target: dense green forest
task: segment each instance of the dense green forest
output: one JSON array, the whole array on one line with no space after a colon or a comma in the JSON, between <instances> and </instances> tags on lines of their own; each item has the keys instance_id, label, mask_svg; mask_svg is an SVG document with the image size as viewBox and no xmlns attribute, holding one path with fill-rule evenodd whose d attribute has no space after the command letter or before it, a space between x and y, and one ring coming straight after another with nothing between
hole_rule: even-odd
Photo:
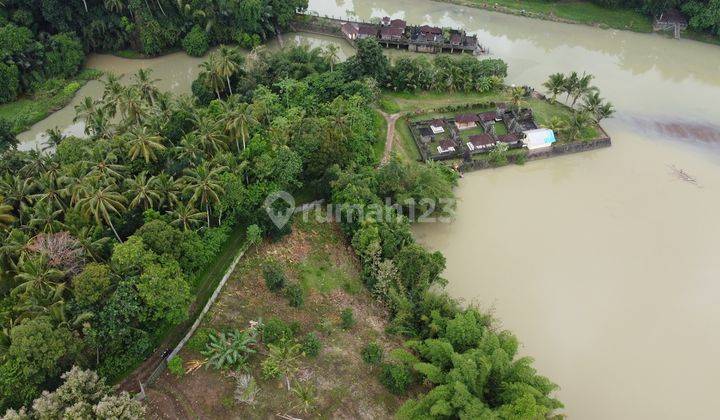
<instances>
[{"instance_id":1,"label":"dense green forest","mask_svg":"<svg viewBox=\"0 0 720 420\"><path fill-rule=\"evenodd\" d=\"M156 55L168 50L182 47L191 55L202 56L212 44L229 43L252 47L273 36L277 30L286 26L295 13L307 7L307 0L260 0L238 1L204 0L29 0L3 0L0 12L0 103L14 100L22 93L36 90L49 80L70 77L77 73L87 53L93 51L112 52L129 49L148 55Z\"/></svg>"}]
</instances>

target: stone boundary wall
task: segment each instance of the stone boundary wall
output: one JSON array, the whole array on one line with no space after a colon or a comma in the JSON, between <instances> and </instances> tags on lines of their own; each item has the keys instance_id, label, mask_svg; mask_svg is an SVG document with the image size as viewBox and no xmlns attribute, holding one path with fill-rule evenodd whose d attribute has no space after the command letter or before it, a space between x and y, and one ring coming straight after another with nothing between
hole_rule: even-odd
<instances>
[{"instance_id":1,"label":"stone boundary wall","mask_svg":"<svg viewBox=\"0 0 720 420\"><path fill-rule=\"evenodd\" d=\"M587 151L610 147L612 143L610 138L606 135L602 138L585 141L574 141L553 146L550 150L546 151L533 153L531 152L525 157L525 161L529 161L538 160ZM469 172L478 170L489 169L497 167L488 161L484 160L477 160L469 162L463 162L459 167L460 172ZM515 156L508 156L508 164L515 164Z\"/></svg>"}]
</instances>

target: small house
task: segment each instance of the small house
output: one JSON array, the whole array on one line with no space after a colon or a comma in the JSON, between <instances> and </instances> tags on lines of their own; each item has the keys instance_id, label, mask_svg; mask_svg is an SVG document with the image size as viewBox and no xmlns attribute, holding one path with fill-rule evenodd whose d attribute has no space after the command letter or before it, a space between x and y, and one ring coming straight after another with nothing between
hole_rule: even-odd
<instances>
[{"instance_id":1,"label":"small house","mask_svg":"<svg viewBox=\"0 0 720 420\"><path fill-rule=\"evenodd\" d=\"M380 29L380 36L381 40L388 41L400 41L404 34L404 30L400 28L390 27L384 27Z\"/></svg>"},{"instance_id":2,"label":"small house","mask_svg":"<svg viewBox=\"0 0 720 420\"><path fill-rule=\"evenodd\" d=\"M380 24L384 27L389 27L391 24L391 18L387 16L383 17Z\"/></svg>"},{"instance_id":3,"label":"small house","mask_svg":"<svg viewBox=\"0 0 720 420\"><path fill-rule=\"evenodd\" d=\"M445 154L455 152L456 148L455 149L456 145L454 141L449 139L446 139L439 142L439 146L437 148L439 154Z\"/></svg>"},{"instance_id":4,"label":"small house","mask_svg":"<svg viewBox=\"0 0 720 420\"><path fill-rule=\"evenodd\" d=\"M502 135L498 136L498 142L508 144L509 147L520 147L524 144L523 143L519 135L515 133L508 133L510 134Z\"/></svg>"},{"instance_id":5,"label":"small house","mask_svg":"<svg viewBox=\"0 0 720 420\"><path fill-rule=\"evenodd\" d=\"M464 130L474 128L476 127L478 122L480 119L477 114L460 114L455 117L455 124L458 130Z\"/></svg>"},{"instance_id":6,"label":"small house","mask_svg":"<svg viewBox=\"0 0 720 420\"><path fill-rule=\"evenodd\" d=\"M405 20L399 19L394 19L390 21L390 27L394 28L398 28L400 29L404 32L407 26L407 24Z\"/></svg>"},{"instance_id":7,"label":"small house","mask_svg":"<svg viewBox=\"0 0 720 420\"><path fill-rule=\"evenodd\" d=\"M341 25L341 30L345 37L350 40L357 40L359 33L359 25L351 22L347 22Z\"/></svg>"},{"instance_id":8,"label":"small house","mask_svg":"<svg viewBox=\"0 0 720 420\"><path fill-rule=\"evenodd\" d=\"M481 134L469 136L468 141L466 144L468 148L471 152L476 152L482 151L491 147L495 144L495 140L490 134L485 133Z\"/></svg>"},{"instance_id":9,"label":"small house","mask_svg":"<svg viewBox=\"0 0 720 420\"><path fill-rule=\"evenodd\" d=\"M533 150L544 149L551 147L556 140L553 130L548 129L544 128L529 130L524 132L525 137L522 141L529 150Z\"/></svg>"},{"instance_id":10,"label":"small house","mask_svg":"<svg viewBox=\"0 0 720 420\"><path fill-rule=\"evenodd\" d=\"M359 24L358 33L357 39L361 39L372 38L377 38L378 33L378 29L376 26L368 24Z\"/></svg>"},{"instance_id":11,"label":"small house","mask_svg":"<svg viewBox=\"0 0 720 420\"><path fill-rule=\"evenodd\" d=\"M419 28L420 33L426 41L431 42L440 42L443 40L442 33L442 29L438 27L433 27L426 25L424 25Z\"/></svg>"},{"instance_id":12,"label":"small house","mask_svg":"<svg viewBox=\"0 0 720 420\"><path fill-rule=\"evenodd\" d=\"M454 47L457 47L462 45L462 35L459 33L453 33L451 36L450 40L450 44Z\"/></svg>"},{"instance_id":13,"label":"small house","mask_svg":"<svg viewBox=\"0 0 720 420\"><path fill-rule=\"evenodd\" d=\"M444 120L438 119L434 120L432 120L429 125L430 128L434 134L440 134L445 132L444 125Z\"/></svg>"},{"instance_id":14,"label":"small house","mask_svg":"<svg viewBox=\"0 0 720 420\"><path fill-rule=\"evenodd\" d=\"M498 115L496 111L490 111L479 114L480 122L482 126L485 131L489 131L492 126L498 119Z\"/></svg>"}]
</instances>

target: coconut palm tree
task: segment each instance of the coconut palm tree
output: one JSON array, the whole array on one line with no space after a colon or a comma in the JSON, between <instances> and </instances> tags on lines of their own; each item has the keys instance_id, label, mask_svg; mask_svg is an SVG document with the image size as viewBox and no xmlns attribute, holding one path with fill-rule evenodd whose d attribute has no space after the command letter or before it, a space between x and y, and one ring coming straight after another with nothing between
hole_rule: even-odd
<instances>
[{"instance_id":1,"label":"coconut palm tree","mask_svg":"<svg viewBox=\"0 0 720 420\"><path fill-rule=\"evenodd\" d=\"M339 47L335 44L329 44L324 48L324 52L325 58L329 61L331 71L334 71L334 66L339 60Z\"/></svg>"},{"instance_id":2,"label":"coconut palm tree","mask_svg":"<svg viewBox=\"0 0 720 420\"><path fill-rule=\"evenodd\" d=\"M180 143L180 146L176 147L177 155L178 160L186 162L191 166L197 166L198 163L205 158L205 151L200 147L196 132L192 132L183 136Z\"/></svg>"},{"instance_id":3,"label":"coconut palm tree","mask_svg":"<svg viewBox=\"0 0 720 420\"><path fill-rule=\"evenodd\" d=\"M135 160L139 157L142 156L147 164L157 160L156 152L163 151L166 147L162 144L163 138L158 135L149 133L146 126L141 128L132 129L128 134L128 143L130 147L129 151L131 160Z\"/></svg>"},{"instance_id":4,"label":"coconut palm tree","mask_svg":"<svg viewBox=\"0 0 720 420\"><path fill-rule=\"evenodd\" d=\"M565 104L570 99L572 94L576 91L579 81L579 76L577 72L573 71L566 78L565 76L565 81L562 92L566 95L565 100Z\"/></svg>"},{"instance_id":5,"label":"coconut palm tree","mask_svg":"<svg viewBox=\"0 0 720 420\"><path fill-rule=\"evenodd\" d=\"M567 135L568 127L569 129L569 124L567 120L561 117L555 116L550 121L547 125L547 128L551 129L558 137Z\"/></svg>"},{"instance_id":6,"label":"coconut palm tree","mask_svg":"<svg viewBox=\"0 0 720 420\"><path fill-rule=\"evenodd\" d=\"M522 87L512 87L510 90L510 98L512 105L515 110L519 110L524 101L522 100L525 96L525 89Z\"/></svg>"},{"instance_id":7,"label":"coconut palm tree","mask_svg":"<svg viewBox=\"0 0 720 420\"><path fill-rule=\"evenodd\" d=\"M205 208L208 228L210 226L210 221L211 205L220 201L219 196L225 192L220 181L220 174L228 168L221 166L210 168L206 162L197 168L191 168L185 169L185 176L182 178L185 184L184 193L191 195L190 204L198 202Z\"/></svg>"},{"instance_id":8,"label":"coconut palm tree","mask_svg":"<svg viewBox=\"0 0 720 420\"><path fill-rule=\"evenodd\" d=\"M126 187L128 198L131 200L129 206L131 208L135 208L142 205L143 209L155 208L161 202L161 195L158 190L155 189L155 181L154 177L147 178L147 173L143 172L135 177L126 180Z\"/></svg>"},{"instance_id":9,"label":"coconut palm tree","mask_svg":"<svg viewBox=\"0 0 720 420\"><path fill-rule=\"evenodd\" d=\"M542 84L552 96L550 101L555 102L558 95L563 92L566 84L565 76L561 73L556 73L549 76L549 79Z\"/></svg>"},{"instance_id":10,"label":"coconut palm tree","mask_svg":"<svg viewBox=\"0 0 720 420\"><path fill-rule=\"evenodd\" d=\"M98 148L92 148L88 159L82 162L89 166L88 176L101 179L105 183L107 183L124 177L124 173L127 168L120 164L115 163L117 160L117 156L111 152L106 152Z\"/></svg>"},{"instance_id":11,"label":"coconut palm tree","mask_svg":"<svg viewBox=\"0 0 720 420\"><path fill-rule=\"evenodd\" d=\"M20 223L23 224L23 216L31 205L33 200L33 184L32 180L18 175L14 176L8 174L0 180L0 195L6 196L4 202L17 209Z\"/></svg>"},{"instance_id":12,"label":"coconut palm tree","mask_svg":"<svg viewBox=\"0 0 720 420\"><path fill-rule=\"evenodd\" d=\"M236 74L242 65L242 57L237 49L225 45L221 45L217 51L218 55L217 62L216 62L218 74L225 78L231 96L233 93L230 78L231 77Z\"/></svg>"},{"instance_id":13,"label":"coconut palm tree","mask_svg":"<svg viewBox=\"0 0 720 420\"><path fill-rule=\"evenodd\" d=\"M85 96L74 108L76 116L73 118L73 122L76 122L81 119L86 121L92 118L90 117L97 112L97 107L99 103L91 97Z\"/></svg>"},{"instance_id":14,"label":"coconut palm tree","mask_svg":"<svg viewBox=\"0 0 720 420\"><path fill-rule=\"evenodd\" d=\"M601 105L595 112L594 116L597 123L600 123L603 119L611 117L615 112L614 106L610 102L606 102Z\"/></svg>"},{"instance_id":15,"label":"coconut palm tree","mask_svg":"<svg viewBox=\"0 0 720 420\"><path fill-rule=\"evenodd\" d=\"M591 115L595 115L600 106L602 106L603 100L597 91L589 92L589 93L585 95L581 109L581 110L590 114Z\"/></svg>"},{"instance_id":16,"label":"coconut palm tree","mask_svg":"<svg viewBox=\"0 0 720 420\"><path fill-rule=\"evenodd\" d=\"M207 216L207 212L200 212L191 205L178 202L175 207L175 209L169 212L172 219L171 225L180 228L184 231L192 229L203 221Z\"/></svg>"},{"instance_id":17,"label":"coconut palm tree","mask_svg":"<svg viewBox=\"0 0 720 420\"><path fill-rule=\"evenodd\" d=\"M38 202L33 208L32 215L29 222L29 226L37 232L40 233L56 233L68 228L65 224L61 222L63 212L62 210L52 206L49 202Z\"/></svg>"},{"instance_id":18,"label":"coconut palm tree","mask_svg":"<svg viewBox=\"0 0 720 420\"><path fill-rule=\"evenodd\" d=\"M245 150L247 141L249 137L249 126L258 122L253 117L251 104L243 103L237 103L237 97L233 96L224 102L226 107L223 114L225 121L225 130L228 134L230 138L234 138L238 153L241 153L238 140L242 139L242 150Z\"/></svg>"},{"instance_id":19,"label":"coconut palm tree","mask_svg":"<svg viewBox=\"0 0 720 420\"><path fill-rule=\"evenodd\" d=\"M110 239L107 237L102 237L96 240L93 234L93 228L86 226L75 229L71 228L72 234L77 240L80 246L91 259L96 262L102 261L103 250Z\"/></svg>"},{"instance_id":20,"label":"coconut palm tree","mask_svg":"<svg viewBox=\"0 0 720 420\"><path fill-rule=\"evenodd\" d=\"M8 228L10 224L11 224L16 220L12 213L14 208L10 205L5 204L4 197L0 195L0 230L4 230Z\"/></svg>"},{"instance_id":21,"label":"coconut palm tree","mask_svg":"<svg viewBox=\"0 0 720 420\"><path fill-rule=\"evenodd\" d=\"M33 256L27 254L21 257L18 266L18 271L15 277L15 281L19 284L10 292L14 296L21 295L28 296L47 293L55 290L57 286L61 284L65 276L65 272L49 266L49 257L44 254Z\"/></svg>"},{"instance_id":22,"label":"coconut palm tree","mask_svg":"<svg viewBox=\"0 0 720 420\"><path fill-rule=\"evenodd\" d=\"M104 0L103 4L106 9L111 12L120 13L124 10L125 6L125 1L123 0Z\"/></svg>"},{"instance_id":23,"label":"coconut palm tree","mask_svg":"<svg viewBox=\"0 0 720 420\"><path fill-rule=\"evenodd\" d=\"M139 125L147 113L146 105L138 88L133 86L131 86L124 89L119 99L119 108L124 122Z\"/></svg>"},{"instance_id":24,"label":"coconut palm tree","mask_svg":"<svg viewBox=\"0 0 720 420\"><path fill-rule=\"evenodd\" d=\"M588 94L596 90L597 88L590 85L591 82L594 76L587 74L583 73L583 76L579 78L577 82L571 91L572 101L570 106L574 108L577 101L580 97Z\"/></svg>"},{"instance_id":25,"label":"coconut palm tree","mask_svg":"<svg viewBox=\"0 0 720 420\"><path fill-rule=\"evenodd\" d=\"M568 135L570 140L576 140L580 138L584 130L591 124L592 120L591 116L585 112L575 112L568 122Z\"/></svg>"},{"instance_id":26,"label":"coconut palm tree","mask_svg":"<svg viewBox=\"0 0 720 420\"><path fill-rule=\"evenodd\" d=\"M36 181L34 187L40 192L33 195L31 198L39 203L45 202L55 209L65 209L66 205L63 196L64 189L58 182L58 180L46 174Z\"/></svg>"},{"instance_id":27,"label":"coconut palm tree","mask_svg":"<svg viewBox=\"0 0 720 420\"><path fill-rule=\"evenodd\" d=\"M217 152L227 150L227 138L223 132L222 121L216 119L212 116L204 113L195 114L194 123L197 128L194 132L199 147L205 151L210 156L214 156Z\"/></svg>"},{"instance_id":28,"label":"coconut palm tree","mask_svg":"<svg viewBox=\"0 0 720 420\"><path fill-rule=\"evenodd\" d=\"M159 196L158 208L163 208L167 206L173 206L176 201L177 202L179 189L176 180L171 176L163 172L156 176L151 178L151 187Z\"/></svg>"},{"instance_id":29,"label":"coconut palm tree","mask_svg":"<svg viewBox=\"0 0 720 420\"><path fill-rule=\"evenodd\" d=\"M102 225L104 221L112 230L119 242L123 242L113 225L111 218L111 213L119 214L126 210L125 204L126 200L124 196L118 192L114 183L103 187L96 185L90 185L86 190L86 196L79 200L78 207L83 211L85 215L93 217L98 225Z\"/></svg>"},{"instance_id":30,"label":"coconut palm tree","mask_svg":"<svg viewBox=\"0 0 720 420\"><path fill-rule=\"evenodd\" d=\"M103 106L108 112L110 117L114 117L117 113L120 107L121 99L126 89L120 82L120 79L124 76L111 73L107 73L105 82L103 80L104 88L102 102Z\"/></svg>"},{"instance_id":31,"label":"coconut palm tree","mask_svg":"<svg viewBox=\"0 0 720 420\"><path fill-rule=\"evenodd\" d=\"M155 106L155 99L159 94L159 90L155 84L161 79L154 79L151 77L152 69L140 68L133 77L134 85L138 89L140 96L152 106Z\"/></svg>"},{"instance_id":32,"label":"coconut palm tree","mask_svg":"<svg viewBox=\"0 0 720 420\"><path fill-rule=\"evenodd\" d=\"M220 93L224 86L225 82L223 76L220 72L219 58L217 52L212 52L207 60L200 64L201 71L199 76L206 87L212 90L216 93L218 99L222 99Z\"/></svg>"}]
</instances>

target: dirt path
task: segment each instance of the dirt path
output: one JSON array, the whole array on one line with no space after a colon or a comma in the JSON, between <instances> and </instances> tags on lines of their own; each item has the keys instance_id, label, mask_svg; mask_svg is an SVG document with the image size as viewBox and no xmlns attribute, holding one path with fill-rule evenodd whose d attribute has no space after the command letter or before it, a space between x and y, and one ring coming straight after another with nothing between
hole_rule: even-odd
<instances>
[{"instance_id":1,"label":"dirt path","mask_svg":"<svg viewBox=\"0 0 720 420\"><path fill-rule=\"evenodd\" d=\"M381 166L387 163L391 155L394 141L395 137L395 124L397 120L401 115L402 113L388 114L380 110L378 110L385 119L388 126L387 129L387 134L385 148L382 160L381 161Z\"/></svg>"}]
</instances>

